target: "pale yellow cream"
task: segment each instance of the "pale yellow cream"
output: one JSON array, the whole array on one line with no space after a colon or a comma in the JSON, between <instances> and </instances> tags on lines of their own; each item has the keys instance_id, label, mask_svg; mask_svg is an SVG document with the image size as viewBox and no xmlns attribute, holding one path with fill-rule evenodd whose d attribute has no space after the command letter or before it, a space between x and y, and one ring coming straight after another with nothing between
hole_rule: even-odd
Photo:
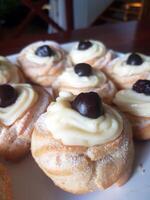
<instances>
[{"instance_id":1,"label":"pale yellow cream","mask_svg":"<svg viewBox=\"0 0 150 200\"><path fill-rule=\"evenodd\" d=\"M93 74L89 76L79 76L75 73L74 68L66 68L66 70L59 76L56 84L65 85L77 88L89 87L93 87L102 86L107 80L107 79L104 73L99 71L100 72L97 72L93 70Z\"/></svg>"},{"instance_id":2,"label":"pale yellow cream","mask_svg":"<svg viewBox=\"0 0 150 200\"><path fill-rule=\"evenodd\" d=\"M31 85L27 84L10 84L17 90L18 94L18 97L15 103L9 106L4 108L0 107L0 122L5 125L8 126L12 125L15 121L23 115L37 100L38 96L36 92L34 90Z\"/></svg>"},{"instance_id":3,"label":"pale yellow cream","mask_svg":"<svg viewBox=\"0 0 150 200\"><path fill-rule=\"evenodd\" d=\"M98 41L93 40L89 40L91 41L93 45L89 48L85 50L79 50L78 47L78 43L79 45L78 41L73 47L70 53L71 58L74 64L78 63L87 62L85 61L90 60L97 57L98 58L105 56L106 52L106 48L104 44Z\"/></svg>"},{"instance_id":4,"label":"pale yellow cream","mask_svg":"<svg viewBox=\"0 0 150 200\"><path fill-rule=\"evenodd\" d=\"M64 145L78 145L90 147L90 146L103 144L107 142L111 141L117 138L121 133L123 129L123 123L122 118L119 113L112 108L106 105L104 105L104 111L105 109L104 115L101 116L96 119L93 119L83 116L79 113L71 108L70 102L72 101L74 97L64 92L62 92L60 96L56 99L56 102L51 103L47 110L47 112L43 115L44 123L46 127L51 133L55 139L60 139Z\"/></svg>"},{"instance_id":5,"label":"pale yellow cream","mask_svg":"<svg viewBox=\"0 0 150 200\"><path fill-rule=\"evenodd\" d=\"M20 80L18 71L17 67L12 64L4 57L0 56L0 84L11 83L19 83Z\"/></svg>"},{"instance_id":6,"label":"pale yellow cream","mask_svg":"<svg viewBox=\"0 0 150 200\"><path fill-rule=\"evenodd\" d=\"M150 72L150 57L148 56L146 56L142 54L138 53L142 58L145 61L140 65L132 65L132 66L127 64L126 62L130 54L127 54L121 57L114 59L110 64L112 68L112 73L113 73L120 76L129 76L138 74L146 72Z\"/></svg>"},{"instance_id":7,"label":"pale yellow cream","mask_svg":"<svg viewBox=\"0 0 150 200\"><path fill-rule=\"evenodd\" d=\"M55 54L55 55L48 57L50 56L45 57L41 57L36 55L35 52L38 47L45 45L49 45L54 48L58 49L60 48L58 44L54 42L50 41L39 41L41 42L36 42L29 45L21 51L21 55L23 54L26 58L28 60L34 63L40 64L43 65L51 65L56 62L61 60L59 59L62 59L62 53L61 55L60 51L56 51Z\"/></svg>"},{"instance_id":8,"label":"pale yellow cream","mask_svg":"<svg viewBox=\"0 0 150 200\"><path fill-rule=\"evenodd\" d=\"M117 93L114 99L114 103L123 111L131 114L137 116L146 117L150 117L150 96L144 95L146 94L138 93L136 92L131 89L125 89L127 90L122 90Z\"/></svg>"}]
</instances>

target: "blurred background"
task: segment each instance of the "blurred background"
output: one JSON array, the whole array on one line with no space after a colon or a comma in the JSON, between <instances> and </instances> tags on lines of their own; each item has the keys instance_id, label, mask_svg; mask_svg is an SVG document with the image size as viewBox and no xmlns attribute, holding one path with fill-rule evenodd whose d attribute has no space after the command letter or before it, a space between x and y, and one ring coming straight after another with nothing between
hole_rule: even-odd
<instances>
[{"instance_id":1,"label":"blurred background","mask_svg":"<svg viewBox=\"0 0 150 200\"><path fill-rule=\"evenodd\" d=\"M49 33L49 34L62 31L69 31L77 29L84 28L106 24L110 24L135 20L143 20L145 19L150 21L150 0L0 0L0 35L1 39L13 38L31 34Z\"/></svg>"}]
</instances>

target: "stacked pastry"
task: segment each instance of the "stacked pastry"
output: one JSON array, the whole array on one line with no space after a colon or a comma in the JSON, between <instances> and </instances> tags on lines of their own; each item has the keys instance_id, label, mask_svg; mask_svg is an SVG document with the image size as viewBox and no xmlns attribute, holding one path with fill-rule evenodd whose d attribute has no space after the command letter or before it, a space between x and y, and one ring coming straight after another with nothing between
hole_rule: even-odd
<instances>
[{"instance_id":1,"label":"stacked pastry","mask_svg":"<svg viewBox=\"0 0 150 200\"><path fill-rule=\"evenodd\" d=\"M93 92L87 93L80 93L77 97L67 93L63 93L52 103L48 107L47 112L41 115L36 124L32 136L32 143L31 148L33 157L45 174L51 178L57 186L66 191L77 194L84 193L96 190L97 188L101 189L105 189L113 184L122 185L127 181L131 173L134 155L134 151L132 139L132 133L130 125L124 115L123 115L115 109L103 103L97 93Z\"/></svg>"},{"instance_id":2,"label":"stacked pastry","mask_svg":"<svg viewBox=\"0 0 150 200\"><path fill-rule=\"evenodd\" d=\"M120 57L119 57L111 61L108 66L104 69L107 74L116 84L116 86L122 90L118 91L114 99L114 103L119 107L119 109L123 111L129 119L132 125L133 129L133 133L135 138L145 140L150 139L149 126L150 126L149 119L150 115L149 111L149 107L150 97L149 99L150 91L150 57L139 53L130 53Z\"/></svg>"}]
</instances>

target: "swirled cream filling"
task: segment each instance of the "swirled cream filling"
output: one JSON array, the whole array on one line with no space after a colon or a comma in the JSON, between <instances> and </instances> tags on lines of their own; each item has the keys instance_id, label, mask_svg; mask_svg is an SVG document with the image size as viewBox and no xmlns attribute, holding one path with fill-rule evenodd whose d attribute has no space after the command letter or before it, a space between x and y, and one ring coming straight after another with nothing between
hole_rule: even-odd
<instances>
[{"instance_id":1,"label":"swirled cream filling","mask_svg":"<svg viewBox=\"0 0 150 200\"><path fill-rule=\"evenodd\" d=\"M150 57L148 56L144 56L146 55L140 54L138 53L142 58L145 61L140 65L128 65L126 62L130 54L126 54L126 55L115 59L111 64L112 68L112 72L117 75L122 76L128 76L135 75L145 72L150 72Z\"/></svg>"},{"instance_id":2,"label":"swirled cream filling","mask_svg":"<svg viewBox=\"0 0 150 200\"><path fill-rule=\"evenodd\" d=\"M85 62L88 60L90 60L97 57L99 58L104 56L106 53L106 48L104 44L98 41L90 40L91 43L92 41L92 46L89 48L85 50L79 50L78 47L78 43L79 45L78 41L73 47L70 53L71 58L74 64Z\"/></svg>"},{"instance_id":3,"label":"swirled cream filling","mask_svg":"<svg viewBox=\"0 0 150 200\"><path fill-rule=\"evenodd\" d=\"M19 83L20 80L18 71L17 67L12 64L4 57L0 56L0 84L11 83Z\"/></svg>"},{"instance_id":4,"label":"swirled cream filling","mask_svg":"<svg viewBox=\"0 0 150 200\"><path fill-rule=\"evenodd\" d=\"M40 64L42 65L46 64L44 65L51 65L56 62L60 61L62 58L62 54L59 50L60 48L58 44L54 42L50 41L43 41L41 42L36 42L29 45L21 51L21 55L24 55L27 59L28 60L34 63ZM54 50L55 54L55 55L48 57L50 56L45 57L41 57L35 54L36 49L41 46L43 46L44 45L48 45ZM57 48L57 52L56 50Z\"/></svg>"},{"instance_id":5,"label":"swirled cream filling","mask_svg":"<svg viewBox=\"0 0 150 200\"><path fill-rule=\"evenodd\" d=\"M0 107L0 122L6 126L10 126L11 125L19 118L37 101L38 95L34 90L31 85L27 84L10 84L17 90L18 94L18 97L15 103L9 106L4 108Z\"/></svg>"},{"instance_id":6,"label":"swirled cream filling","mask_svg":"<svg viewBox=\"0 0 150 200\"><path fill-rule=\"evenodd\" d=\"M100 72L97 72L93 70L93 74L89 76L78 76L78 74L76 74L73 68L66 68L66 69L59 77L57 81L57 84L69 86L77 88L90 87L96 87L104 84L107 80L107 79L104 73L99 71Z\"/></svg>"},{"instance_id":7,"label":"swirled cream filling","mask_svg":"<svg viewBox=\"0 0 150 200\"><path fill-rule=\"evenodd\" d=\"M118 137L121 133L123 129L123 123L122 118L119 113L112 108L108 106L104 105L104 111L105 109L104 115L101 116L96 119L92 119L87 117L82 116L81 114L71 108L71 104L70 103L73 99L74 97L70 95L70 96L65 94L63 91L63 95L57 98L56 102L51 103L43 117L45 121L44 123L55 139L60 139L64 145L78 145L85 146L89 147L90 146L103 144L107 142L111 141Z\"/></svg>"},{"instance_id":8,"label":"swirled cream filling","mask_svg":"<svg viewBox=\"0 0 150 200\"><path fill-rule=\"evenodd\" d=\"M150 117L150 96L144 95L146 94L138 93L136 92L131 89L125 89L127 90L122 90L117 93L114 99L114 102L122 111L127 112L133 115L137 116L146 117Z\"/></svg>"}]
</instances>

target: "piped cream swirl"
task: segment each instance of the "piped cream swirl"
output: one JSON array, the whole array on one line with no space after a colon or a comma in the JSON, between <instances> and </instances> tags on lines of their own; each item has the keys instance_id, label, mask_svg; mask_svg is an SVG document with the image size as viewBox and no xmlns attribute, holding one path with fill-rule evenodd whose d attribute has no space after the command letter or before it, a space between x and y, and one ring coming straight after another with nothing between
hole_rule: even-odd
<instances>
[{"instance_id":1,"label":"piped cream swirl","mask_svg":"<svg viewBox=\"0 0 150 200\"><path fill-rule=\"evenodd\" d=\"M51 41L38 41L40 42L36 42L29 45L21 51L21 55L24 55L26 58L28 60L36 64L36 63L42 65L53 65L51 64L56 63L62 60L64 55L62 55L63 50L59 50L61 49L59 45L55 42ZM43 46L44 45L48 45L54 50L55 54L52 56L41 57L35 54L36 49L41 46Z\"/></svg>"},{"instance_id":2,"label":"piped cream swirl","mask_svg":"<svg viewBox=\"0 0 150 200\"><path fill-rule=\"evenodd\" d=\"M146 117L150 117L150 96L144 95L146 94L138 93L136 92L131 89L125 89L127 90L122 90L117 93L114 99L114 103L123 111L131 114L137 116Z\"/></svg>"},{"instance_id":3,"label":"piped cream swirl","mask_svg":"<svg viewBox=\"0 0 150 200\"><path fill-rule=\"evenodd\" d=\"M11 83L19 83L20 81L20 79L17 67L15 66L11 63L4 57L0 56L0 84Z\"/></svg>"},{"instance_id":4,"label":"piped cream swirl","mask_svg":"<svg viewBox=\"0 0 150 200\"><path fill-rule=\"evenodd\" d=\"M126 62L130 54L128 53L129 54L125 54L125 55L115 59L110 63L110 65L112 69L112 73L120 76L130 76L135 75L146 72L150 72L150 57L148 56L146 56L142 54L138 53L142 58L144 62L140 65L130 65L126 63L128 62Z\"/></svg>"},{"instance_id":5,"label":"piped cream swirl","mask_svg":"<svg viewBox=\"0 0 150 200\"><path fill-rule=\"evenodd\" d=\"M90 60L94 58L100 58L104 56L105 56L106 52L106 48L104 44L98 41L92 40L89 41L92 43L92 46L89 48L85 50L79 50L78 47L78 43L79 45L78 41L73 47L70 53L70 56L74 64L85 62L88 60Z\"/></svg>"},{"instance_id":6,"label":"piped cream swirl","mask_svg":"<svg viewBox=\"0 0 150 200\"><path fill-rule=\"evenodd\" d=\"M15 103L9 106L4 108L0 107L0 122L6 126L10 126L11 125L19 118L37 101L38 95L32 87L31 85L27 84L10 84L17 90L18 93L18 97Z\"/></svg>"},{"instance_id":7,"label":"piped cream swirl","mask_svg":"<svg viewBox=\"0 0 150 200\"><path fill-rule=\"evenodd\" d=\"M107 79L104 73L99 71L100 72L93 70L93 74L89 76L78 76L75 72L73 67L71 68L66 68L64 72L59 76L57 81L56 84L61 85L69 86L77 88L90 87L95 87L103 85L107 80Z\"/></svg>"},{"instance_id":8,"label":"piped cream swirl","mask_svg":"<svg viewBox=\"0 0 150 200\"><path fill-rule=\"evenodd\" d=\"M103 144L107 142L111 141L115 139L121 134L123 127L123 123L122 118L119 113L112 108L108 106L104 105L105 114L101 116L96 119L92 119L87 117L82 116L81 114L71 108L71 104L70 103L73 99L74 98L71 94L70 96L63 92L60 97L57 98L56 102L51 103L47 110L47 112L43 115L44 123L46 126L47 130L51 132L51 133L55 139L60 139L64 145L78 145L85 146L89 147L90 146Z\"/></svg>"}]
</instances>

